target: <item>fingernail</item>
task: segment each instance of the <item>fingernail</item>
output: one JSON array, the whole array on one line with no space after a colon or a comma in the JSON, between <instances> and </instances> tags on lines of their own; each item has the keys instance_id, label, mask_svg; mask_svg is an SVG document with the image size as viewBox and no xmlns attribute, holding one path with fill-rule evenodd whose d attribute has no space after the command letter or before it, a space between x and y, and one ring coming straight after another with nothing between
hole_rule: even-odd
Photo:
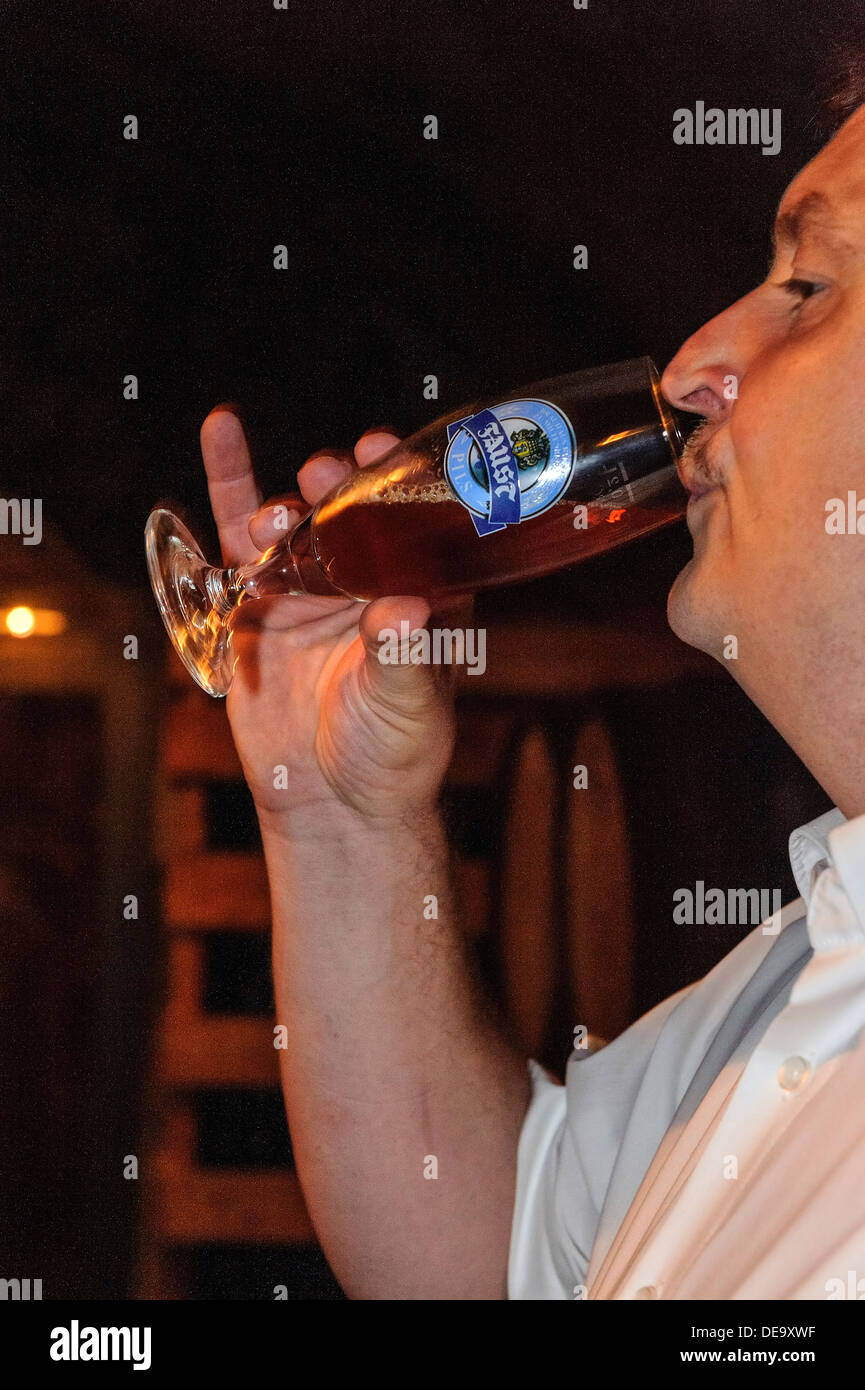
<instances>
[{"instance_id":1,"label":"fingernail","mask_svg":"<svg viewBox=\"0 0 865 1390\"><path fill-rule=\"evenodd\" d=\"M304 463L299 471L306 467L313 462L325 461L338 463L343 461L326 451L311 455Z\"/></svg>"},{"instance_id":2,"label":"fingernail","mask_svg":"<svg viewBox=\"0 0 865 1390\"><path fill-rule=\"evenodd\" d=\"M399 433L395 426L391 424L382 424L382 425L365 430L359 438L365 438L369 436L382 435L392 436L398 439Z\"/></svg>"},{"instance_id":3,"label":"fingernail","mask_svg":"<svg viewBox=\"0 0 865 1390\"><path fill-rule=\"evenodd\" d=\"M224 401L217 404L210 413L224 412L234 415L242 424L246 424L246 412L243 405L234 401Z\"/></svg>"}]
</instances>

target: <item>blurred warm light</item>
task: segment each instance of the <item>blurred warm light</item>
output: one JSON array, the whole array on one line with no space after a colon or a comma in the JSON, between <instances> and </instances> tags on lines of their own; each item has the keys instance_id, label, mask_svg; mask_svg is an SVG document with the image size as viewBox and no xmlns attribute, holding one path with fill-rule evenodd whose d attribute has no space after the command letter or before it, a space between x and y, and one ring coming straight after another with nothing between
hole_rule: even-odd
<instances>
[{"instance_id":1,"label":"blurred warm light","mask_svg":"<svg viewBox=\"0 0 865 1390\"><path fill-rule=\"evenodd\" d=\"M29 636L35 628L35 615L29 607L19 606L8 611L5 616L6 627L10 633L16 636Z\"/></svg>"},{"instance_id":2,"label":"blurred warm light","mask_svg":"<svg viewBox=\"0 0 865 1390\"><path fill-rule=\"evenodd\" d=\"M6 631L16 637L23 638L33 635L54 636L63 632L67 625L65 615L59 611L46 609L33 609L24 605L19 605L2 612L2 621Z\"/></svg>"}]
</instances>

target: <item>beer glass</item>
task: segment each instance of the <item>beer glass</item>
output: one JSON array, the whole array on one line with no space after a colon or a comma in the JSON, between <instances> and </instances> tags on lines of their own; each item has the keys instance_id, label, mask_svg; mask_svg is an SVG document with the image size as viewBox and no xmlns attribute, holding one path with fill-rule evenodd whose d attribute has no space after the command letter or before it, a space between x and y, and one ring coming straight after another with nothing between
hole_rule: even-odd
<instances>
[{"instance_id":1,"label":"beer glass","mask_svg":"<svg viewBox=\"0 0 865 1390\"><path fill-rule=\"evenodd\" d=\"M216 698L227 694L235 668L231 621L239 605L273 595L318 594L365 601L391 594L418 595L435 602L550 573L663 527L684 515L688 495L678 479L676 461L683 447L677 419L660 394L658 373L648 356L545 380L486 402L473 402L437 420L395 446L376 465L355 471L304 516L294 530L254 562L226 569L209 566L187 528L169 511L157 508L146 525L147 564L155 596L173 646L198 684Z\"/></svg>"}]
</instances>

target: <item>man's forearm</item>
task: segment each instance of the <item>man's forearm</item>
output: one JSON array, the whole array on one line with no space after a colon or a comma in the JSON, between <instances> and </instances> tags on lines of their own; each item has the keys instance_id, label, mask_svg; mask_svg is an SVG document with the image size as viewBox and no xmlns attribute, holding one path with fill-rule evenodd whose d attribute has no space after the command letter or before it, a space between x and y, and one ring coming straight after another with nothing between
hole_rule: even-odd
<instances>
[{"instance_id":1,"label":"man's forearm","mask_svg":"<svg viewBox=\"0 0 865 1390\"><path fill-rule=\"evenodd\" d=\"M309 1209L326 1254L349 1295L362 1298L496 1299L506 1297L506 1266L515 1187L517 1142L530 1091L526 1062L489 1021L473 983L465 942L454 921L445 837L438 817L432 813L408 827L369 829L350 813L334 812L329 820L262 823L272 900L277 1019L287 1030L287 1047L279 1053L292 1142Z\"/></svg>"}]
</instances>

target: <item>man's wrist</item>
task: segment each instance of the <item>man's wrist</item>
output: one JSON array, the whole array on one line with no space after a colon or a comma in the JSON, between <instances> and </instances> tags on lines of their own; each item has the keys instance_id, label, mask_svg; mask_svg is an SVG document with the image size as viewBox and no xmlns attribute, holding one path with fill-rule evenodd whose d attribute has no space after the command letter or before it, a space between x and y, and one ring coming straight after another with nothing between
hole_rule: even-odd
<instances>
[{"instance_id":1,"label":"man's wrist","mask_svg":"<svg viewBox=\"0 0 865 1390\"><path fill-rule=\"evenodd\" d=\"M398 808L378 814L364 814L334 798L278 810L271 807L256 808L263 842L296 846L368 846L374 843L410 838L427 840L439 838L443 834L440 810L437 801Z\"/></svg>"}]
</instances>

